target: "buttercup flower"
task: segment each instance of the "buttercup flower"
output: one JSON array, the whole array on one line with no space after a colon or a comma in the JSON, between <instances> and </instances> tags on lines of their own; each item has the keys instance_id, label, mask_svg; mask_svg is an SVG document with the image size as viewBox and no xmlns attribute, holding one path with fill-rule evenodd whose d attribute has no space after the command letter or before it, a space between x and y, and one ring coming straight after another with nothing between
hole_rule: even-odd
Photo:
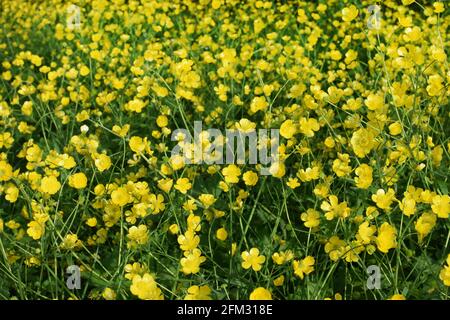
<instances>
[{"instance_id":1,"label":"buttercup flower","mask_svg":"<svg viewBox=\"0 0 450 320\"><path fill-rule=\"evenodd\" d=\"M211 289L207 286L198 286L194 285L194 286L189 287L187 291L188 293L185 298L185 300L211 300Z\"/></svg>"},{"instance_id":2,"label":"buttercup flower","mask_svg":"<svg viewBox=\"0 0 450 320\"><path fill-rule=\"evenodd\" d=\"M250 295L249 299L252 300L272 300L272 296L269 290L266 289L262 287L257 287L259 288L254 289Z\"/></svg>"},{"instance_id":3,"label":"buttercup flower","mask_svg":"<svg viewBox=\"0 0 450 320\"><path fill-rule=\"evenodd\" d=\"M45 177L42 179L40 188L43 193L46 193L52 195L56 194L60 189L61 188L61 184L60 183L55 176L51 176L49 177Z\"/></svg>"},{"instance_id":4,"label":"buttercup flower","mask_svg":"<svg viewBox=\"0 0 450 320\"><path fill-rule=\"evenodd\" d=\"M83 173L77 173L75 174L70 176L69 179L69 185L74 188L77 189L82 189L86 187L87 185L87 178L85 174Z\"/></svg>"},{"instance_id":5,"label":"buttercup flower","mask_svg":"<svg viewBox=\"0 0 450 320\"><path fill-rule=\"evenodd\" d=\"M255 271L260 271L262 267L262 264L266 261L265 256L259 254L259 249L255 248L251 248L250 251L246 251L242 252L241 256L243 260L241 266L245 269L249 269L250 267Z\"/></svg>"},{"instance_id":6,"label":"buttercup flower","mask_svg":"<svg viewBox=\"0 0 450 320\"><path fill-rule=\"evenodd\" d=\"M152 275L145 273L143 276L137 275L132 279L132 283L130 287L131 294L138 296L137 297L142 300L163 300L164 298L161 291L158 287L156 282Z\"/></svg>"},{"instance_id":7,"label":"buttercup flower","mask_svg":"<svg viewBox=\"0 0 450 320\"><path fill-rule=\"evenodd\" d=\"M389 224L390 223L384 222L378 230L378 235L376 239L376 241L378 248L381 252L386 253L391 249L396 247L397 246L396 235L397 234L396 229Z\"/></svg>"},{"instance_id":8,"label":"buttercup flower","mask_svg":"<svg viewBox=\"0 0 450 320\"><path fill-rule=\"evenodd\" d=\"M308 256L303 259L299 261L294 259L293 263L294 273L301 279L303 279L305 275L307 275L314 271L314 267L315 261L314 257L310 256Z\"/></svg>"}]
</instances>

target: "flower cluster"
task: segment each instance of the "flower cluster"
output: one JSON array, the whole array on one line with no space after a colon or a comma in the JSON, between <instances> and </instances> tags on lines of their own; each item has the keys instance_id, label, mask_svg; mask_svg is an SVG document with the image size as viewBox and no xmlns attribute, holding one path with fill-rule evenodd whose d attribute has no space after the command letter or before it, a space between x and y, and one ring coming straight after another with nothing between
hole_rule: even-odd
<instances>
[{"instance_id":1,"label":"flower cluster","mask_svg":"<svg viewBox=\"0 0 450 320\"><path fill-rule=\"evenodd\" d=\"M387 0L378 5L379 17L368 11L371 1L167 0L74 0L70 11L66 1L3 0L0 20L0 124L0 298L179 299L305 299L448 299L450 282L450 198L449 194L450 140L450 74L448 54L448 3L439 1ZM277 161L269 166L269 175L261 173L263 165L239 161L222 165L214 162L215 150L201 164L170 153L174 147L184 147L195 160L195 154L213 148L208 128L242 131L280 129ZM64 287L67 266L80 265L82 290L72 291ZM380 269L381 289L367 289L367 266L376 265ZM204 124L198 144L176 130L192 131L197 120ZM271 145L271 138L258 140L258 151ZM80 11L80 23L73 23L73 7Z\"/></svg>"}]
</instances>

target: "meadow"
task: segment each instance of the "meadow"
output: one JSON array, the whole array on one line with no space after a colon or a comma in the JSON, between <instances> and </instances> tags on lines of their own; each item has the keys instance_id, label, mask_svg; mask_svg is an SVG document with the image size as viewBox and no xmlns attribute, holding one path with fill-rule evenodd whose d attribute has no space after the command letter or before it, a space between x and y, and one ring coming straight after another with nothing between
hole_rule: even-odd
<instances>
[{"instance_id":1,"label":"meadow","mask_svg":"<svg viewBox=\"0 0 450 320\"><path fill-rule=\"evenodd\" d=\"M450 299L450 198L449 194L450 138L449 2L414 0L359 1L117 0L28 0L1 0L0 5L0 299L160 299L277 300L320 299L347 300L358 299ZM280 139L258 139L258 151L276 144L277 154L264 173L264 162L214 162L210 130L277 130ZM202 122L199 144L190 138L196 121ZM195 161L195 154L207 154L210 161ZM184 156L172 154L175 147L185 150Z\"/></svg>"}]
</instances>

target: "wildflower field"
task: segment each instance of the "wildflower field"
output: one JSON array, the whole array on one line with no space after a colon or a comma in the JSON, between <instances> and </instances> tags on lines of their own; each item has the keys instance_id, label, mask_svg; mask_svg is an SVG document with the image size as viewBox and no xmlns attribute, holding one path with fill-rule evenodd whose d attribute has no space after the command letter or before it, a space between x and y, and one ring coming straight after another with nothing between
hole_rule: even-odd
<instances>
[{"instance_id":1,"label":"wildflower field","mask_svg":"<svg viewBox=\"0 0 450 320\"><path fill-rule=\"evenodd\" d=\"M410 0L360 1L116 0L0 0L0 299L347 299L450 299L450 199L449 195L450 139L449 1ZM274 158L250 162L251 150L246 150L244 161L225 159L214 147L231 145L225 131L249 133L264 129L277 134L258 138L257 150L276 145ZM210 128L223 133L213 139ZM194 123L203 125L196 137Z\"/></svg>"}]
</instances>

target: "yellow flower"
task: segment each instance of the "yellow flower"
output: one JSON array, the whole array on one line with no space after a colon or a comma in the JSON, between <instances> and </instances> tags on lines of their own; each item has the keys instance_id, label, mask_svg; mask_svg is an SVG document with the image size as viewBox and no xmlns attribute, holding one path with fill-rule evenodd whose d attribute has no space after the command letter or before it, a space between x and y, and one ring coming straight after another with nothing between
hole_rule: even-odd
<instances>
[{"instance_id":1,"label":"yellow flower","mask_svg":"<svg viewBox=\"0 0 450 320\"><path fill-rule=\"evenodd\" d=\"M363 243L364 244L370 244L371 241L375 239L374 235L376 231L376 227L374 226L370 226L369 222L366 221L359 225L357 236L357 239Z\"/></svg>"},{"instance_id":2,"label":"yellow flower","mask_svg":"<svg viewBox=\"0 0 450 320\"><path fill-rule=\"evenodd\" d=\"M286 181L287 186L288 186L292 189L294 189L300 186L300 184L297 178L289 178L287 183Z\"/></svg>"},{"instance_id":3,"label":"yellow flower","mask_svg":"<svg viewBox=\"0 0 450 320\"><path fill-rule=\"evenodd\" d=\"M0 134L0 149L4 147L4 148L8 149L11 148L12 145L14 141L14 138L12 137L10 132L5 132L2 134Z\"/></svg>"},{"instance_id":4,"label":"yellow flower","mask_svg":"<svg viewBox=\"0 0 450 320\"><path fill-rule=\"evenodd\" d=\"M346 201L339 203L339 202L338 198L334 195L330 195L328 199L330 200L328 201L323 201L321 205L321 209L326 212L325 216L327 220L332 220L337 217L345 219L349 216L351 209L347 207L347 205Z\"/></svg>"},{"instance_id":5,"label":"yellow flower","mask_svg":"<svg viewBox=\"0 0 450 320\"><path fill-rule=\"evenodd\" d=\"M390 134L395 136L401 134L403 130L402 126L400 122L395 122L388 126Z\"/></svg>"},{"instance_id":6,"label":"yellow flower","mask_svg":"<svg viewBox=\"0 0 450 320\"><path fill-rule=\"evenodd\" d=\"M447 257L446 261L447 265L442 269L439 275L439 277L443 282L445 286L450 286L450 253Z\"/></svg>"},{"instance_id":7,"label":"yellow flower","mask_svg":"<svg viewBox=\"0 0 450 320\"><path fill-rule=\"evenodd\" d=\"M223 174L225 178L225 182L228 183L232 184L240 182L239 181L239 177L241 174L241 170L236 165L232 164L222 169L222 174Z\"/></svg>"},{"instance_id":8,"label":"yellow flower","mask_svg":"<svg viewBox=\"0 0 450 320\"><path fill-rule=\"evenodd\" d=\"M19 194L19 189L15 186L16 185L10 184L6 186L5 197L6 200L12 203L16 202L18 198Z\"/></svg>"},{"instance_id":9,"label":"yellow flower","mask_svg":"<svg viewBox=\"0 0 450 320\"><path fill-rule=\"evenodd\" d=\"M207 208L214 204L216 201L215 197L211 194L201 194L199 197L199 201Z\"/></svg>"},{"instance_id":10,"label":"yellow flower","mask_svg":"<svg viewBox=\"0 0 450 320\"><path fill-rule=\"evenodd\" d=\"M283 122L280 128L280 133L284 138L288 139L292 138L295 134L297 130L296 131L296 127L293 121L291 120L287 120Z\"/></svg>"},{"instance_id":11,"label":"yellow flower","mask_svg":"<svg viewBox=\"0 0 450 320\"><path fill-rule=\"evenodd\" d=\"M74 188L78 189L82 189L86 187L87 185L87 178L85 174L83 173L77 173L75 174L70 176L69 179L69 185Z\"/></svg>"},{"instance_id":12,"label":"yellow flower","mask_svg":"<svg viewBox=\"0 0 450 320\"><path fill-rule=\"evenodd\" d=\"M131 198L126 188L122 187L119 187L111 193L111 200L113 204L123 207L131 201Z\"/></svg>"},{"instance_id":13,"label":"yellow flower","mask_svg":"<svg viewBox=\"0 0 450 320\"><path fill-rule=\"evenodd\" d=\"M31 101L25 101L21 109L22 113L26 116L30 116L32 114L33 110L33 105Z\"/></svg>"},{"instance_id":14,"label":"yellow flower","mask_svg":"<svg viewBox=\"0 0 450 320\"><path fill-rule=\"evenodd\" d=\"M3 160L1 160L0 163L0 182L3 181L7 181L11 179L13 175L13 169L11 165L7 162Z\"/></svg>"},{"instance_id":15,"label":"yellow flower","mask_svg":"<svg viewBox=\"0 0 450 320\"><path fill-rule=\"evenodd\" d=\"M433 164L434 165L437 167L439 167L441 163L443 156L443 148L440 146L438 146L432 149L431 153Z\"/></svg>"},{"instance_id":16,"label":"yellow flower","mask_svg":"<svg viewBox=\"0 0 450 320\"><path fill-rule=\"evenodd\" d=\"M199 272L200 270L200 266L206 259L205 257L201 256L201 251L197 248L190 251L185 251L184 253L185 257L180 260L180 263L182 267L182 272L186 274L194 274Z\"/></svg>"},{"instance_id":17,"label":"yellow flower","mask_svg":"<svg viewBox=\"0 0 450 320\"><path fill-rule=\"evenodd\" d=\"M449 217L450 209L450 196L446 195L437 195L432 198L432 203L431 207L433 212L440 218L444 218L445 219Z\"/></svg>"},{"instance_id":18,"label":"yellow flower","mask_svg":"<svg viewBox=\"0 0 450 320\"><path fill-rule=\"evenodd\" d=\"M198 245L200 241L199 235L198 237L193 230L187 230L184 235L179 235L178 238L178 242L180 246L181 250L186 251L195 249Z\"/></svg>"},{"instance_id":19,"label":"yellow flower","mask_svg":"<svg viewBox=\"0 0 450 320\"><path fill-rule=\"evenodd\" d=\"M410 196L405 196L402 200L399 205L400 209L403 213L404 214L409 217L410 216L414 214L416 210L416 201Z\"/></svg>"},{"instance_id":20,"label":"yellow flower","mask_svg":"<svg viewBox=\"0 0 450 320\"><path fill-rule=\"evenodd\" d=\"M152 87L152 90L160 97L164 97L168 95L168 93L169 93L167 88L160 86L156 84L155 83Z\"/></svg>"},{"instance_id":21,"label":"yellow flower","mask_svg":"<svg viewBox=\"0 0 450 320\"><path fill-rule=\"evenodd\" d=\"M349 155L348 154L344 154L338 153L338 158L333 161L332 169L336 174L339 177L343 177L347 175L352 171L352 167L349 165L350 161Z\"/></svg>"},{"instance_id":22,"label":"yellow flower","mask_svg":"<svg viewBox=\"0 0 450 320\"><path fill-rule=\"evenodd\" d=\"M257 184L258 180L258 176L255 172L251 171L248 171L243 174L243 179L244 183L248 186L253 186Z\"/></svg>"},{"instance_id":23,"label":"yellow flower","mask_svg":"<svg viewBox=\"0 0 450 320\"><path fill-rule=\"evenodd\" d=\"M305 212L301 214L301 220L305 222L304 223L305 227L309 228L313 228L319 226L320 222L320 214L319 212L315 210L310 208Z\"/></svg>"},{"instance_id":24,"label":"yellow flower","mask_svg":"<svg viewBox=\"0 0 450 320\"><path fill-rule=\"evenodd\" d=\"M433 74L435 75L431 75L428 80L428 85L426 88L427 91L430 96L439 96L444 87L443 83L443 79L437 74Z\"/></svg>"},{"instance_id":25,"label":"yellow flower","mask_svg":"<svg viewBox=\"0 0 450 320\"><path fill-rule=\"evenodd\" d=\"M256 125L256 124L245 118L244 118L237 122L235 124L236 129L240 131L242 133L249 133L255 131Z\"/></svg>"},{"instance_id":26,"label":"yellow flower","mask_svg":"<svg viewBox=\"0 0 450 320\"><path fill-rule=\"evenodd\" d=\"M122 127L115 125L112 127L112 131L122 138L126 136L130 128L130 125L127 124Z\"/></svg>"},{"instance_id":27,"label":"yellow flower","mask_svg":"<svg viewBox=\"0 0 450 320\"><path fill-rule=\"evenodd\" d=\"M299 261L298 260L294 260L293 262L294 274L301 278L302 279L304 279L304 276L309 274L314 271L314 267L315 261L314 257L310 256L308 256L303 259Z\"/></svg>"},{"instance_id":28,"label":"yellow flower","mask_svg":"<svg viewBox=\"0 0 450 320\"><path fill-rule=\"evenodd\" d=\"M259 288L254 289L250 295L249 299L252 300L272 300L272 296L269 290L266 289L262 287L257 287Z\"/></svg>"},{"instance_id":29,"label":"yellow flower","mask_svg":"<svg viewBox=\"0 0 450 320\"><path fill-rule=\"evenodd\" d=\"M444 3L440 2L434 2L433 5L435 14L436 13L440 13L444 12L445 8Z\"/></svg>"},{"instance_id":30,"label":"yellow flower","mask_svg":"<svg viewBox=\"0 0 450 320\"><path fill-rule=\"evenodd\" d=\"M107 288L106 287L102 293L102 297L106 300L116 300L117 295L116 292L112 289L108 287Z\"/></svg>"},{"instance_id":31,"label":"yellow flower","mask_svg":"<svg viewBox=\"0 0 450 320\"><path fill-rule=\"evenodd\" d=\"M336 144L335 140L331 137L327 137L324 141L324 145L328 148L334 148Z\"/></svg>"},{"instance_id":32,"label":"yellow flower","mask_svg":"<svg viewBox=\"0 0 450 320\"><path fill-rule=\"evenodd\" d=\"M137 275L143 275L145 272L146 274L147 268L144 266L146 265L141 265L140 263L136 262L134 263L125 265L124 269L125 273L125 278L131 280Z\"/></svg>"},{"instance_id":33,"label":"yellow flower","mask_svg":"<svg viewBox=\"0 0 450 320\"><path fill-rule=\"evenodd\" d=\"M219 86L214 87L214 91L215 91L220 101L222 101L226 102L228 98L226 94L230 91L230 87L227 86L221 83L219 83ZM218 71L221 76L226 72L225 68L220 68ZM236 101L234 97L233 96L233 100ZM221 56L223 54L222 52Z\"/></svg>"},{"instance_id":34,"label":"yellow flower","mask_svg":"<svg viewBox=\"0 0 450 320\"><path fill-rule=\"evenodd\" d=\"M365 104L369 110L374 111L382 109L384 106L384 98L382 95L378 94L370 94L364 102L365 102Z\"/></svg>"},{"instance_id":35,"label":"yellow flower","mask_svg":"<svg viewBox=\"0 0 450 320\"><path fill-rule=\"evenodd\" d=\"M150 194L148 199L149 203L149 207L152 211L152 214L157 214L165 210L165 206L164 199L163 195L159 194L155 195L156 194Z\"/></svg>"},{"instance_id":36,"label":"yellow flower","mask_svg":"<svg viewBox=\"0 0 450 320\"><path fill-rule=\"evenodd\" d=\"M191 213L199 208L197 206L194 199L188 199L183 205L183 209Z\"/></svg>"},{"instance_id":37,"label":"yellow flower","mask_svg":"<svg viewBox=\"0 0 450 320\"><path fill-rule=\"evenodd\" d=\"M276 161L272 163L269 169L270 174L274 177L277 178L281 178L285 175L286 171L286 167L283 161Z\"/></svg>"},{"instance_id":38,"label":"yellow flower","mask_svg":"<svg viewBox=\"0 0 450 320\"><path fill-rule=\"evenodd\" d=\"M141 113L146 104L141 100L139 99L136 99L129 101L124 107L125 110L132 111L137 113Z\"/></svg>"},{"instance_id":39,"label":"yellow flower","mask_svg":"<svg viewBox=\"0 0 450 320\"><path fill-rule=\"evenodd\" d=\"M60 182L59 182L55 176L51 176L47 177L47 176L42 179L40 187L41 192L46 193L51 195L56 194L59 190L61 186Z\"/></svg>"},{"instance_id":40,"label":"yellow flower","mask_svg":"<svg viewBox=\"0 0 450 320\"><path fill-rule=\"evenodd\" d=\"M168 120L167 116L163 115L159 115L156 120L156 123L158 127L162 128L167 126L168 124Z\"/></svg>"},{"instance_id":41,"label":"yellow flower","mask_svg":"<svg viewBox=\"0 0 450 320\"><path fill-rule=\"evenodd\" d=\"M342 59L342 53L340 51L336 50L331 50L329 53L330 58L333 60L338 61Z\"/></svg>"},{"instance_id":42,"label":"yellow flower","mask_svg":"<svg viewBox=\"0 0 450 320\"><path fill-rule=\"evenodd\" d=\"M86 76L90 73L90 69L87 66L83 65L80 69L80 73L82 76Z\"/></svg>"},{"instance_id":43,"label":"yellow flower","mask_svg":"<svg viewBox=\"0 0 450 320\"><path fill-rule=\"evenodd\" d=\"M179 233L180 229L178 225L179 224L171 224L168 229L169 230L171 234L175 235Z\"/></svg>"},{"instance_id":44,"label":"yellow flower","mask_svg":"<svg viewBox=\"0 0 450 320\"><path fill-rule=\"evenodd\" d=\"M346 262L358 262L359 258L359 256L358 254L363 251L364 251L364 249L358 242L354 241L352 241L350 245L346 245L344 249L344 257Z\"/></svg>"},{"instance_id":45,"label":"yellow flower","mask_svg":"<svg viewBox=\"0 0 450 320\"><path fill-rule=\"evenodd\" d=\"M110 168L112 164L111 160L109 156L105 154L95 154L93 158L94 159L94 163L97 169L101 172L102 172L109 169Z\"/></svg>"},{"instance_id":46,"label":"yellow flower","mask_svg":"<svg viewBox=\"0 0 450 320\"><path fill-rule=\"evenodd\" d=\"M65 236L61 244L60 243L60 248L64 250L72 250L78 248L82 246L82 242L79 240L77 235L75 234L69 234Z\"/></svg>"},{"instance_id":47,"label":"yellow flower","mask_svg":"<svg viewBox=\"0 0 450 320\"><path fill-rule=\"evenodd\" d=\"M340 301L344 299L343 298L341 294L340 293L336 293L334 296L334 300ZM328 298L324 298L324 300L332 300L332 298L326 297Z\"/></svg>"},{"instance_id":48,"label":"yellow flower","mask_svg":"<svg viewBox=\"0 0 450 320\"><path fill-rule=\"evenodd\" d=\"M68 170L71 169L76 166L76 163L73 157L67 155L63 155L63 167Z\"/></svg>"},{"instance_id":49,"label":"yellow flower","mask_svg":"<svg viewBox=\"0 0 450 320\"><path fill-rule=\"evenodd\" d=\"M352 137L350 142L354 152L360 159L364 157L371 152L371 151L376 145L375 134L372 130L361 128L353 133Z\"/></svg>"},{"instance_id":50,"label":"yellow flower","mask_svg":"<svg viewBox=\"0 0 450 320\"><path fill-rule=\"evenodd\" d=\"M172 156L171 156L170 160L169 160L171 168L176 171L182 169L185 165L185 161L183 156L179 155L174 155Z\"/></svg>"},{"instance_id":51,"label":"yellow flower","mask_svg":"<svg viewBox=\"0 0 450 320\"><path fill-rule=\"evenodd\" d=\"M130 241L127 244L129 248L135 248L138 246L145 245L148 241L148 230L146 225L140 225L138 226L132 226L128 231L127 237Z\"/></svg>"},{"instance_id":52,"label":"yellow flower","mask_svg":"<svg viewBox=\"0 0 450 320\"><path fill-rule=\"evenodd\" d=\"M304 134L304 135L308 137L312 137L314 136L314 132L318 131L320 128L319 122L314 118L307 118L303 117L300 119L299 128L300 132Z\"/></svg>"},{"instance_id":53,"label":"yellow flower","mask_svg":"<svg viewBox=\"0 0 450 320\"><path fill-rule=\"evenodd\" d=\"M188 178L181 178L177 180L175 185L174 188L183 194L186 194L188 190L190 190L192 186Z\"/></svg>"},{"instance_id":54,"label":"yellow flower","mask_svg":"<svg viewBox=\"0 0 450 320\"><path fill-rule=\"evenodd\" d=\"M435 214L430 212L425 212L427 213L422 214L415 223L415 230L417 231L418 235L418 239L419 243L422 243L424 238L429 234L435 225L437 220L437 218Z\"/></svg>"},{"instance_id":55,"label":"yellow flower","mask_svg":"<svg viewBox=\"0 0 450 320\"><path fill-rule=\"evenodd\" d=\"M358 9L353 5L350 6L343 9L342 10L342 19L347 22L350 22L355 19L358 15Z\"/></svg>"},{"instance_id":56,"label":"yellow flower","mask_svg":"<svg viewBox=\"0 0 450 320\"><path fill-rule=\"evenodd\" d=\"M391 249L396 247L397 246L396 239L396 229L388 223L384 222L380 228L378 230L378 235L376 239L376 243L378 247L378 248L381 252L386 253Z\"/></svg>"},{"instance_id":57,"label":"yellow flower","mask_svg":"<svg viewBox=\"0 0 450 320\"><path fill-rule=\"evenodd\" d=\"M9 220L5 225L9 228L13 230L20 228L20 224L18 223L14 220ZM36 221L41 223L41 221L37 221L36 219Z\"/></svg>"},{"instance_id":58,"label":"yellow flower","mask_svg":"<svg viewBox=\"0 0 450 320\"><path fill-rule=\"evenodd\" d=\"M206 285L202 286L201 287L195 285L188 288L186 298L185 296L184 300L211 300L211 289Z\"/></svg>"},{"instance_id":59,"label":"yellow flower","mask_svg":"<svg viewBox=\"0 0 450 320\"><path fill-rule=\"evenodd\" d=\"M27 234L35 240L37 240L41 238L45 231L45 224L41 223L37 221L31 221L28 225Z\"/></svg>"},{"instance_id":60,"label":"yellow flower","mask_svg":"<svg viewBox=\"0 0 450 320\"><path fill-rule=\"evenodd\" d=\"M90 227L95 227L97 224L97 219L94 217L92 217L86 220L86 225L88 225Z\"/></svg>"},{"instance_id":61,"label":"yellow flower","mask_svg":"<svg viewBox=\"0 0 450 320\"><path fill-rule=\"evenodd\" d=\"M259 249L255 248L251 248L250 251L245 251L241 253L242 262L241 266L245 269L249 269L250 267L255 271L260 271L262 267L262 265L265 261L266 260L265 256L258 254L260 253Z\"/></svg>"},{"instance_id":62,"label":"yellow flower","mask_svg":"<svg viewBox=\"0 0 450 320\"><path fill-rule=\"evenodd\" d=\"M38 145L34 144L33 145L29 147L26 151L26 159L30 162L37 162L41 160L42 152Z\"/></svg>"},{"instance_id":63,"label":"yellow flower","mask_svg":"<svg viewBox=\"0 0 450 320\"><path fill-rule=\"evenodd\" d=\"M199 232L201 229L201 217L199 216L197 216L191 213L188 217L187 220L188 231L189 230L195 232Z\"/></svg>"},{"instance_id":64,"label":"yellow flower","mask_svg":"<svg viewBox=\"0 0 450 320\"><path fill-rule=\"evenodd\" d=\"M329 254L329 256L332 261L336 261L340 259L345 252L344 249L345 245L345 241L344 241L340 239L336 236L332 236L327 242L325 245L325 252Z\"/></svg>"},{"instance_id":65,"label":"yellow flower","mask_svg":"<svg viewBox=\"0 0 450 320\"><path fill-rule=\"evenodd\" d=\"M29 267L38 266L42 263L41 262L39 258L33 256L28 258L27 258L25 262L25 265Z\"/></svg>"},{"instance_id":66,"label":"yellow flower","mask_svg":"<svg viewBox=\"0 0 450 320\"><path fill-rule=\"evenodd\" d=\"M259 111L264 110L269 106L268 102L267 102L265 97L254 97L250 105L250 114L253 114Z\"/></svg>"},{"instance_id":67,"label":"yellow flower","mask_svg":"<svg viewBox=\"0 0 450 320\"><path fill-rule=\"evenodd\" d=\"M139 154L140 153L144 153L144 151L147 151L148 153L149 146L148 148L147 138L141 139L143 138L136 136L132 136L129 141L129 145L132 151Z\"/></svg>"},{"instance_id":68,"label":"yellow flower","mask_svg":"<svg viewBox=\"0 0 450 320\"><path fill-rule=\"evenodd\" d=\"M273 284L278 287L283 285L284 283L285 278L284 275L282 275L277 278L273 280Z\"/></svg>"},{"instance_id":69,"label":"yellow flower","mask_svg":"<svg viewBox=\"0 0 450 320\"><path fill-rule=\"evenodd\" d=\"M272 258L272 259L276 264L281 265L293 259L294 255L293 255L292 251L288 250L284 252L282 251L273 253Z\"/></svg>"},{"instance_id":70,"label":"yellow flower","mask_svg":"<svg viewBox=\"0 0 450 320\"><path fill-rule=\"evenodd\" d=\"M386 211L390 211L391 209L391 205L394 200L396 200L395 195L395 191L391 188L389 188L387 193L382 189L378 189L376 193L371 196L372 201L376 202L377 207Z\"/></svg>"},{"instance_id":71,"label":"yellow flower","mask_svg":"<svg viewBox=\"0 0 450 320\"><path fill-rule=\"evenodd\" d=\"M224 0L212 0L211 5L214 10L215 10L219 9L222 4L222 1Z\"/></svg>"},{"instance_id":72,"label":"yellow flower","mask_svg":"<svg viewBox=\"0 0 450 320\"><path fill-rule=\"evenodd\" d=\"M363 189L367 189L372 183L373 179L372 174L373 170L370 166L366 164L361 164L355 171L357 177L354 178L357 187Z\"/></svg>"},{"instance_id":73,"label":"yellow flower","mask_svg":"<svg viewBox=\"0 0 450 320\"><path fill-rule=\"evenodd\" d=\"M223 228L219 228L216 232L216 236L219 240L224 241L227 239L228 235L228 233L225 228L221 227Z\"/></svg>"},{"instance_id":74,"label":"yellow flower","mask_svg":"<svg viewBox=\"0 0 450 320\"><path fill-rule=\"evenodd\" d=\"M156 282L152 275L145 273L142 277L139 275L135 275L132 280L132 283L130 287L130 290L132 294L137 296L140 300L163 300L164 298L161 291L158 287Z\"/></svg>"},{"instance_id":75,"label":"yellow flower","mask_svg":"<svg viewBox=\"0 0 450 320\"><path fill-rule=\"evenodd\" d=\"M317 166L315 166L311 168L309 167L305 169L301 169L297 174L297 176L302 180L300 181L306 182L318 179L320 174L320 168Z\"/></svg>"},{"instance_id":76,"label":"yellow flower","mask_svg":"<svg viewBox=\"0 0 450 320\"><path fill-rule=\"evenodd\" d=\"M158 185L157 183L158 188L167 193L170 191L173 185L173 180L170 178L165 178L167 179L162 179L158 180Z\"/></svg>"},{"instance_id":77,"label":"yellow flower","mask_svg":"<svg viewBox=\"0 0 450 320\"><path fill-rule=\"evenodd\" d=\"M391 300L406 300L406 297L404 295L400 294L394 294L393 296L388 299Z\"/></svg>"}]
</instances>

